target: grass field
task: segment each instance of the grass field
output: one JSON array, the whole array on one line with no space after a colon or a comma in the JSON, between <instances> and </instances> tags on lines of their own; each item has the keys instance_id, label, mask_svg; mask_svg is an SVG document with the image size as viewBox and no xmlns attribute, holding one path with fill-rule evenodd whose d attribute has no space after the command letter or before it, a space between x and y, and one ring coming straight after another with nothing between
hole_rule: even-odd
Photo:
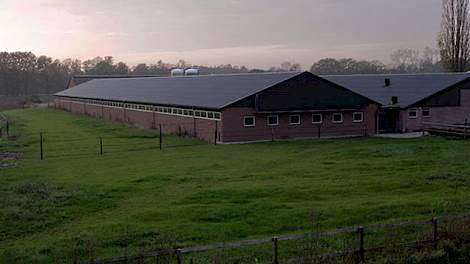
<instances>
[{"instance_id":1,"label":"grass field","mask_svg":"<svg viewBox=\"0 0 470 264\"><path fill-rule=\"evenodd\" d=\"M50 263L109 256L173 246L186 246L309 231L312 213L322 229L407 219L425 218L450 212L470 211L470 142L433 137L401 140L372 138L325 140L293 141L239 145L209 145L196 140L165 136L165 144L192 146L158 149L158 136L156 132L140 130L45 108L4 112L14 121L10 128L17 140L12 141L0 140L0 152L23 152L23 157L15 167L0 168L0 263ZM97 139L100 135L114 144L111 152L98 156ZM44 131L45 160L39 161L38 136L39 131ZM136 146L146 146L146 151L127 151Z\"/></svg>"}]
</instances>

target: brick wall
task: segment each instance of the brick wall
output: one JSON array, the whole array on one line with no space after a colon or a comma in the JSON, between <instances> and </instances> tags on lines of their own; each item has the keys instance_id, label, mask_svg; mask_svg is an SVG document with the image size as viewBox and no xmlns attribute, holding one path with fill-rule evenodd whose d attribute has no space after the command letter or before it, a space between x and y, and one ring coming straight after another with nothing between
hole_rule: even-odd
<instances>
[{"instance_id":1,"label":"brick wall","mask_svg":"<svg viewBox=\"0 0 470 264\"><path fill-rule=\"evenodd\" d=\"M264 140L279 139L302 138L317 138L320 133L320 137L340 137L355 136L374 135L376 132L376 117L378 105L371 105L361 110L364 114L364 121L359 123L354 123L352 119L352 115L354 111L342 111L343 115L343 123L332 123L332 116L333 112L322 112L323 120L322 124L312 124L312 113L300 113L301 117L301 125L289 125L289 113L279 114L279 125L275 126L267 126L267 117L269 114L257 114L253 108L229 108L223 111L223 128L222 141L227 142L262 141ZM243 120L244 116L255 116L257 124L253 127L244 127Z\"/></svg>"},{"instance_id":2,"label":"brick wall","mask_svg":"<svg viewBox=\"0 0 470 264\"><path fill-rule=\"evenodd\" d=\"M167 134L172 134L184 136L194 136L212 143L215 139L216 123L217 125L217 138L221 138L222 128L222 123L211 120L172 115L167 115L154 112L132 110L122 108L89 104L85 104L81 102L71 102L56 99L54 107L75 113L87 115L93 117L116 122L121 122L148 129L158 129L160 123L162 126L163 132Z\"/></svg>"},{"instance_id":3,"label":"brick wall","mask_svg":"<svg viewBox=\"0 0 470 264\"><path fill-rule=\"evenodd\" d=\"M432 122L450 124L463 124L467 118L470 123L470 89L461 89L460 92L461 106L441 107L428 107L431 111L431 117L422 117L422 108L418 107L418 118L408 118L408 110L401 111L401 118L402 126L408 131L419 130L423 130L423 122Z\"/></svg>"}]
</instances>

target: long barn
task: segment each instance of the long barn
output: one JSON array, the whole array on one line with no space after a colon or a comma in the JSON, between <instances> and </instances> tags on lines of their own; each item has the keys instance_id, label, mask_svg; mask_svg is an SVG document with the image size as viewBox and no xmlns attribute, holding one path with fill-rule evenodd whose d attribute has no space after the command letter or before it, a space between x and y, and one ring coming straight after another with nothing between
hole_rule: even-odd
<instances>
[{"instance_id":1,"label":"long barn","mask_svg":"<svg viewBox=\"0 0 470 264\"><path fill-rule=\"evenodd\" d=\"M206 140L227 143L271 140L275 139L345 137L374 135L383 132L401 132L421 130L424 122L440 122L454 124L463 123L470 118L470 91L469 74L356 75L342 76L317 76L308 72L289 72L283 73L232 74L222 75L167 77L138 77L102 78L98 76L85 76L79 81L73 82L70 88L56 94L55 107L108 120L128 123L147 128L162 127L165 133L192 136Z\"/></svg>"},{"instance_id":2,"label":"long barn","mask_svg":"<svg viewBox=\"0 0 470 264\"><path fill-rule=\"evenodd\" d=\"M150 128L163 127L164 132L198 137L208 141L216 140L222 143L257 141L276 139L355 136L372 135L376 133L376 124L375 117L379 107L378 103L337 84L307 72L271 73L168 77L116 78L94 79L68 89L56 94L56 107L66 110L109 120L124 122Z\"/></svg>"}]
</instances>

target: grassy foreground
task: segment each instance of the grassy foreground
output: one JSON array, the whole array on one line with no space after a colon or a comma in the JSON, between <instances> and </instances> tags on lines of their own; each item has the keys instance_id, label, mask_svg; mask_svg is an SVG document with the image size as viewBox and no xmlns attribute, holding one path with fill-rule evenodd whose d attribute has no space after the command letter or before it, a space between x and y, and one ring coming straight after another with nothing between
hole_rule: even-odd
<instances>
[{"instance_id":1,"label":"grassy foreground","mask_svg":"<svg viewBox=\"0 0 470 264\"><path fill-rule=\"evenodd\" d=\"M166 137L164 142L169 145L200 145L159 150L157 133L47 109L31 109L4 113L15 121L11 128L16 141L0 140L0 152L23 152L23 159L14 167L0 168L0 263L26 262L43 263L62 262L117 255L172 246L185 246L308 231L310 227L312 213L320 226L325 229L378 222L389 222L403 219L424 218L450 212L470 211L470 142L433 137L401 140L371 138L327 140L293 141L240 145L219 145L201 144L197 140ZM110 151L103 156L97 155L97 139L100 135L111 142ZM39 161L37 137L39 131L45 131L45 161ZM145 146L148 150L130 151L134 146Z\"/></svg>"}]
</instances>

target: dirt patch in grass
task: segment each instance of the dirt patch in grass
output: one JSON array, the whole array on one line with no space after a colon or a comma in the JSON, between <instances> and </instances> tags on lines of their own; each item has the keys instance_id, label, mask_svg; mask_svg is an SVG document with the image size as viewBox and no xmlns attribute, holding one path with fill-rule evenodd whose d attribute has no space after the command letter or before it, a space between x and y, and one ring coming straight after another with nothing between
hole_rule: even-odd
<instances>
[{"instance_id":1,"label":"dirt patch in grass","mask_svg":"<svg viewBox=\"0 0 470 264\"><path fill-rule=\"evenodd\" d=\"M18 161L22 159L22 155L21 153L13 152L0 152L0 168L16 167Z\"/></svg>"}]
</instances>

